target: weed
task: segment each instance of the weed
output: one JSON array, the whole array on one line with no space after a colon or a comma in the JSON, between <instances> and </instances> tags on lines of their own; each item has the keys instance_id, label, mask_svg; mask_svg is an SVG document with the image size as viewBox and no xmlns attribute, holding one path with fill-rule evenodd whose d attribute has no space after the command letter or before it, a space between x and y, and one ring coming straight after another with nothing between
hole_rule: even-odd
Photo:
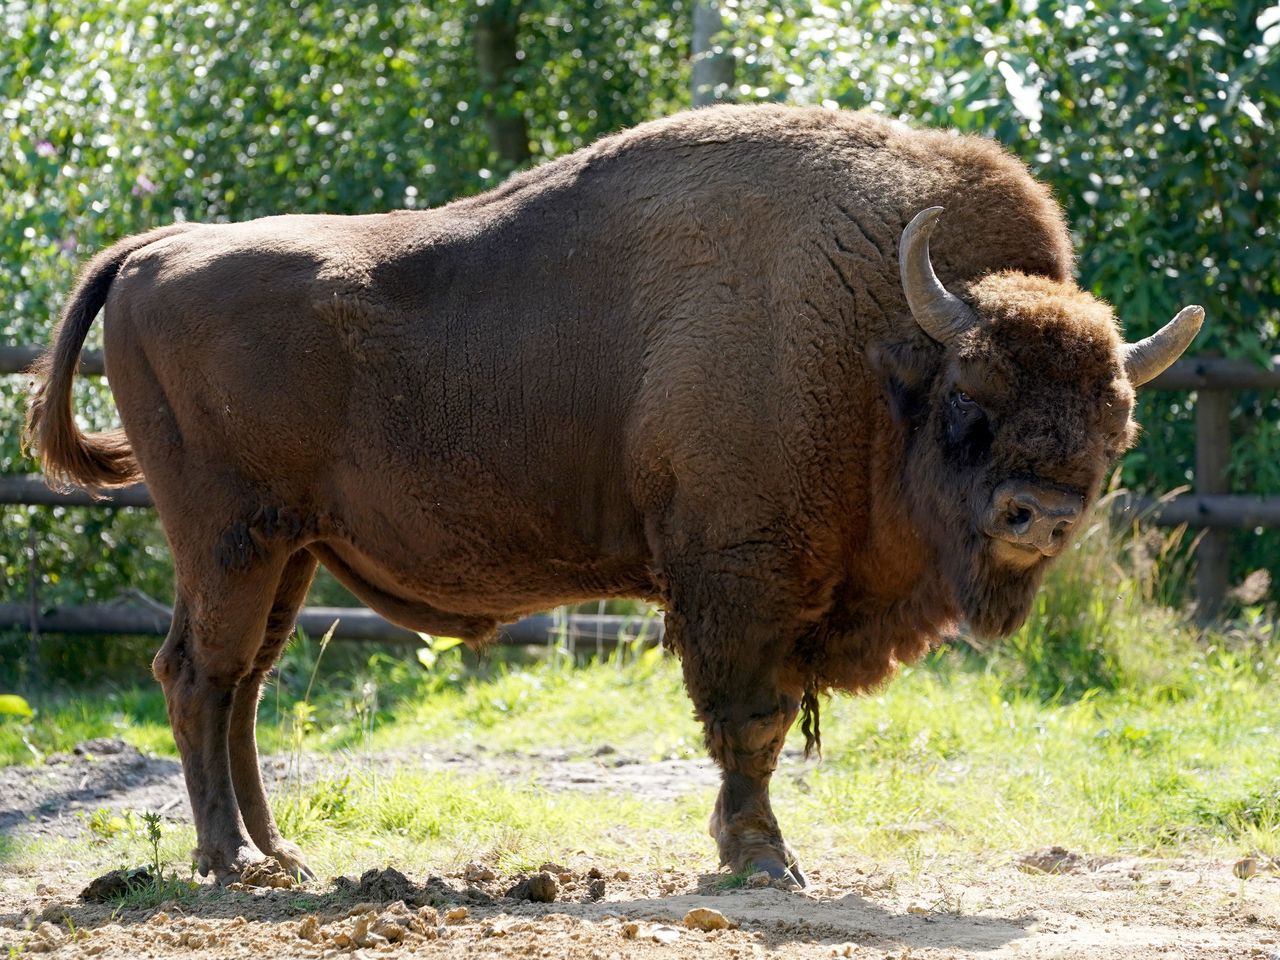
<instances>
[{"instance_id":1,"label":"weed","mask_svg":"<svg viewBox=\"0 0 1280 960\"><path fill-rule=\"evenodd\" d=\"M146 836L152 848L152 866L157 888L160 884L163 873L163 866L160 853L161 829L161 816L158 812L147 811L141 815L145 826Z\"/></svg>"},{"instance_id":2,"label":"weed","mask_svg":"<svg viewBox=\"0 0 1280 960\"><path fill-rule=\"evenodd\" d=\"M714 885L717 889L724 890L733 890L745 887L752 876L752 871L746 871L735 872L720 876L714 881Z\"/></svg>"},{"instance_id":3,"label":"weed","mask_svg":"<svg viewBox=\"0 0 1280 960\"><path fill-rule=\"evenodd\" d=\"M86 827L94 841L99 844L106 844L120 835L133 829L134 825L131 811L121 816L106 808L99 808L87 817L81 814Z\"/></svg>"}]
</instances>

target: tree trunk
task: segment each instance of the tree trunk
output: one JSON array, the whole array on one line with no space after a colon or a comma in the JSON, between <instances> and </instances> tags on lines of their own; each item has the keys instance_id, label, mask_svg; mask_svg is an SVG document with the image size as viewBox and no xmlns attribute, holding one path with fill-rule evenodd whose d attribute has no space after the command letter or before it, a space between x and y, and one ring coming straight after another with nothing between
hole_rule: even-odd
<instances>
[{"instance_id":1,"label":"tree trunk","mask_svg":"<svg viewBox=\"0 0 1280 960\"><path fill-rule=\"evenodd\" d=\"M476 7L475 22L475 46L482 91L482 109L491 149L505 168L516 167L531 158L527 120L516 103L518 59L518 32L521 9L521 0L490 0Z\"/></svg>"},{"instance_id":2,"label":"tree trunk","mask_svg":"<svg viewBox=\"0 0 1280 960\"><path fill-rule=\"evenodd\" d=\"M732 54L713 41L724 29L718 0L695 0L693 12L692 59L692 98L694 106L701 106L729 99L734 81L735 65Z\"/></svg>"}]
</instances>

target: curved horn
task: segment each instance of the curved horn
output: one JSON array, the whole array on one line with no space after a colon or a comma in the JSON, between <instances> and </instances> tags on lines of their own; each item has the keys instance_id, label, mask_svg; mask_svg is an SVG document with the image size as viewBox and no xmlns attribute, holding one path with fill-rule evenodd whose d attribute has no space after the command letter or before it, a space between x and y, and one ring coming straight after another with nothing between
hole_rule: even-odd
<instances>
[{"instance_id":1,"label":"curved horn","mask_svg":"<svg viewBox=\"0 0 1280 960\"><path fill-rule=\"evenodd\" d=\"M1185 351L1200 329L1206 312L1200 305L1186 306L1168 323L1154 334L1136 343L1126 343L1122 349L1122 357L1126 373L1132 385L1136 387L1152 380L1170 366Z\"/></svg>"},{"instance_id":2,"label":"curved horn","mask_svg":"<svg viewBox=\"0 0 1280 960\"><path fill-rule=\"evenodd\" d=\"M975 312L966 304L947 290L938 279L932 265L929 252L929 239L943 210L939 205L920 211L904 229L899 246L899 262L901 283L914 319L931 338L943 344L948 343L978 322Z\"/></svg>"}]
</instances>

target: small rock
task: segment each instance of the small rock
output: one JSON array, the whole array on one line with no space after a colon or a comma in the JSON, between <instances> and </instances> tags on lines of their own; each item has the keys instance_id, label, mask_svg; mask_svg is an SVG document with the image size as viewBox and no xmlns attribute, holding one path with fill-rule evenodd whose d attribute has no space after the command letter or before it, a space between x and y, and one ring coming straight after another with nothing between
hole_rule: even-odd
<instances>
[{"instance_id":1,"label":"small rock","mask_svg":"<svg viewBox=\"0 0 1280 960\"><path fill-rule=\"evenodd\" d=\"M520 881L506 892L504 896L515 899L546 903L550 903L555 901L558 891L556 880L549 872L543 870L537 874Z\"/></svg>"},{"instance_id":2,"label":"small rock","mask_svg":"<svg viewBox=\"0 0 1280 960\"><path fill-rule=\"evenodd\" d=\"M387 942L396 943L404 939L409 929L408 921L401 923L398 918L381 916L370 924L370 932L384 938Z\"/></svg>"},{"instance_id":3,"label":"small rock","mask_svg":"<svg viewBox=\"0 0 1280 960\"><path fill-rule=\"evenodd\" d=\"M125 752L128 748L128 744L120 738L96 738L84 741L75 746L73 752L80 756L102 756L119 754Z\"/></svg>"},{"instance_id":4,"label":"small rock","mask_svg":"<svg viewBox=\"0 0 1280 960\"><path fill-rule=\"evenodd\" d=\"M670 944L675 943L680 939L681 933L679 929L669 925L663 924L657 924L649 930L649 935L654 941L664 944Z\"/></svg>"},{"instance_id":5,"label":"small rock","mask_svg":"<svg viewBox=\"0 0 1280 960\"><path fill-rule=\"evenodd\" d=\"M378 918L376 913L369 912L355 919L350 937L351 941L358 947L365 947L378 946L388 942L386 938L374 929Z\"/></svg>"},{"instance_id":6,"label":"small rock","mask_svg":"<svg viewBox=\"0 0 1280 960\"><path fill-rule=\"evenodd\" d=\"M574 882L575 878L572 873L566 871L559 874L557 879L560 885L567 886Z\"/></svg>"},{"instance_id":7,"label":"small rock","mask_svg":"<svg viewBox=\"0 0 1280 960\"><path fill-rule=\"evenodd\" d=\"M602 900L605 895L606 891L606 881L602 878L596 878L588 881L587 886L587 899L594 901Z\"/></svg>"},{"instance_id":8,"label":"small rock","mask_svg":"<svg viewBox=\"0 0 1280 960\"><path fill-rule=\"evenodd\" d=\"M298 937L313 943L320 943L323 938L320 928L319 921L315 915L308 915L299 923L297 933Z\"/></svg>"},{"instance_id":9,"label":"small rock","mask_svg":"<svg viewBox=\"0 0 1280 960\"><path fill-rule=\"evenodd\" d=\"M767 871L760 871L751 875L747 878L746 885L751 888L763 888L769 886L772 879Z\"/></svg>"},{"instance_id":10,"label":"small rock","mask_svg":"<svg viewBox=\"0 0 1280 960\"><path fill-rule=\"evenodd\" d=\"M631 875L627 870L619 869L614 872L613 879L622 882L628 881L631 879Z\"/></svg>"},{"instance_id":11,"label":"small rock","mask_svg":"<svg viewBox=\"0 0 1280 960\"><path fill-rule=\"evenodd\" d=\"M553 862L546 862L539 867L539 871L557 875L569 872L566 866Z\"/></svg>"},{"instance_id":12,"label":"small rock","mask_svg":"<svg viewBox=\"0 0 1280 960\"><path fill-rule=\"evenodd\" d=\"M1253 857L1246 857L1236 862L1233 867L1233 872L1236 877L1243 880L1247 880L1252 878L1258 874L1259 870L1259 866L1257 858Z\"/></svg>"},{"instance_id":13,"label":"small rock","mask_svg":"<svg viewBox=\"0 0 1280 960\"><path fill-rule=\"evenodd\" d=\"M448 910L444 915L445 922L453 924L465 921L469 915L469 911L467 907L463 906L458 906Z\"/></svg>"},{"instance_id":14,"label":"small rock","mask_svg":"<svg viewBox=\"0 0 1280 960\"><path fill-rule=\"evenodd\" d=\"M640 927L638 923L634 921L627 921L622 924L621 929L621 934L624 939L635 939L639 936Z\"/></svg>"},{"instance_id":15,"label":"small rock","mask_svg":"<svg viewBox=\"0 0 1280 960\"><path fill-rule=\"evenodd\" d=\"M65 938L63 931L52 923L44 922L37 927L31 940L27 945L27 949L36 952L51 952L61 946Z\"/></svg>"},{"instance_id":16,"label":"small rock","mask_svg":"<svg viewBox=\"0 0 1280 960\"><path fill-rule=\"evenodd\" d=\"M691 929L707 931L727 929L732 926L731 922L720 912L711 908L697 907L688 911L684 918L684 925Z\"/></svg>"},{"instance_id":17,"label":"small rock","mask_svg":"<svg viewBox=\"0 0 1280 960\"><path fill-rule=\"evenodd\" d=\"M587 872L586 877L589 879L604 879L604 874L597 866L592 866Z\"/></svg>"},{"instance_id":18,"label":"small rock","mask_svg":"<svg viewBox=\"0 0 1280 960\"><path fill-rule=\"evenodd\" d=\"M427 939L438 939L439 918L435 908L431 906L422 906L416 913L410 922L410 929Z\"/></svg>"},{"instance_id":19,"label":"small rock","mask_svg":"<svg viewBox=\"0 0 1280 960\"><path fill-rule=\"evenodd\" d=\"M1062 846L1053 846L1025 856L1018 861L1018 868L1024 872L1036 874L1064 874L1073 872L1082 865L1083 859L1080 855L1072 853Z\"/></svg>"},{"instance_id":20,"label":"small rock","mask_svg":"<svg viewBox=\"0 0 1280 960\"><path fill-rule=\"evenodd\" d=\"M486 866L473 861L466 864L463 869L462 873L463 879L470 883L478 883L489 882L497 879L495 872Z\"/></svg>"}]
</instances>

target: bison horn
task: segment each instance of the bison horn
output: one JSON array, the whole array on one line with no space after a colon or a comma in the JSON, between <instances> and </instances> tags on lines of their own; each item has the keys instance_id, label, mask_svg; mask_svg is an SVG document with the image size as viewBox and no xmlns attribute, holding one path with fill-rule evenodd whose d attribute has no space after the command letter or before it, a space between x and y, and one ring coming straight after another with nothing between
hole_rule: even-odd
<instances>
[{"instance_id":1,"label":"bison horn","mask_svg":"<svg viewBox=\"0 0 1280 960\"><path fill-rule=\"evenodd\" d=\"M1122 354L1126 374L1132 385L1137 386L1149 382L1165 370L1185 351L1200 330L1206 312L1200 305L1186 306L1168 323L1154 334L1136 343L1123 345Z\"/></svg>"},{"instance_id":2,"label":"bison horn","mask_svg":"<svg viewBox=\"0 0 1280 960\"><path fill-rule=\"evenodd\" d=\"M940 343L947 344L978 322L976 313L966 304L946 289L938 279L932 265L929 250L929 239L943 210L939 205L920 211L904 229L899 246L899 262L901 283L914 319L929 336Z\"/></svg>"}]
</instances>

